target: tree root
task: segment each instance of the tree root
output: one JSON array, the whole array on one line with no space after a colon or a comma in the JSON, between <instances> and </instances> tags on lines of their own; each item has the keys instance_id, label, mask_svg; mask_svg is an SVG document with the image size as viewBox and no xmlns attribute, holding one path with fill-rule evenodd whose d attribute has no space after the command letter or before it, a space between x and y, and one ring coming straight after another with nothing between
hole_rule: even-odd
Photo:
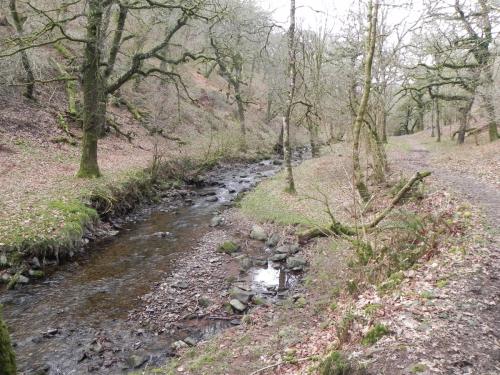
<instances>
[{"instance_id":1,"label":"tree root","mask_svg":"<svg viewBox=\"0 0 500 375\"><path fill-rule=\"evenodd\" d=\"M325 237L333 235L346 236L352 236L361 231L368 231L374 229L394 208L398 203L412 187L415 183L423 180L424 178L429 176L432 172L417 172L401 189L393 199L387 208L385 208L382 212L375 216L371 222L362 226L349 226L336 221L332 216L333 222L330 226L321 228L312 228L304 231L298 234L299 243L304 244L314 238L321 237Z\"/></svg>"}]
</instances>

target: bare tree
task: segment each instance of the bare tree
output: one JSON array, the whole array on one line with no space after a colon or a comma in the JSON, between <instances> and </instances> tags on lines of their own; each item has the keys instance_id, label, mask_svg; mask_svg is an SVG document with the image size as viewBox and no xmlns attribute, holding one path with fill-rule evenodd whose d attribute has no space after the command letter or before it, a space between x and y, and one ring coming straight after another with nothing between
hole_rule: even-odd
<instances>
[{"instance_id":1,"label":"bare tree","mask_svg":"<svg viewBox=\"0 0 500 375\"><path fill-rule=\"evenodd\" d=\"M290 125L296 86L296 54L295 31L295 15L296 9L295 0L290 0L290 23L287 35L288 45L288 82L289 80L288 92L283 119L283 149L286 171L287 191L294 194L296 190L293 176L292 163L292 154L290 140Z\"/></svg>"}]
</instances>

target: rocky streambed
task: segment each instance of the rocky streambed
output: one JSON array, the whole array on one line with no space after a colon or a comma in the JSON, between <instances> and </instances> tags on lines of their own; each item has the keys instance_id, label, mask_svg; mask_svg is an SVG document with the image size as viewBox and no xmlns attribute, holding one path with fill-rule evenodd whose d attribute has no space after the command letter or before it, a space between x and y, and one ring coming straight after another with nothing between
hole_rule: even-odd
<instances>
[{"instance_id":1,"label":"rocky streambed","mask_svg":"<svg viewBox=\"0 0 500 375\"><path fill-rule=\"evenodd\" d=\"M118 232L111 238L93 243L91 251L60 268L50 278L33 285L19 285L16 289L0 294L0 303L4 305L4 317L11 331L21 374L82 374L89 373L110 374L127 372L146 367L162 365L182 347L194 345L221 330L241 323L242 314L254 306L274 303L290 293L300 302L299 284L300 272L306 264L300 255L300 248L284 233L273 233L271 228L253 226L228 208L239 195L251 189L262 179L274 175L280 168L279 162L265 161L248 165L233 165L216 168L204 177L203 187L191 187L166 194L162 202L152 207L145 207L122 219L113 223Z\"/></svg>"}]
</instances>

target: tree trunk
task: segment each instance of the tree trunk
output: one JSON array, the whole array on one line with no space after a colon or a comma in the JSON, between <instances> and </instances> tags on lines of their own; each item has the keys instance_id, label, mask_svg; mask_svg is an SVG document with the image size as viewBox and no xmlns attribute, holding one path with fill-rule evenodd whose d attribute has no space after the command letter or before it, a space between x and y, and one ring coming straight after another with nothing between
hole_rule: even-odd
<instances>
[{"instance_id":1,"label":"tree trunk","mask_svg":"<svg viewBox=\"0 0 500 375\"><path fill-rule=\"evenodd\" d=\"M382 112L382 143L386 144L388 143L387 132L387 113L385 109Z\"/></svg>"},{"instance_id":2,"label":"tree trunk","mask_svg":"<svg viewBox=\"0 0 500 375\"><path fill-rule=\"evenodd\" d=\"M483 105L486 115L488 121L489 139L492 142L499 138L495 113L495 108L493 98L493 92L494 84L493 75L491 71L491 67L487 66L485 69L485 83L484 88L485 92L481 95Z\"/></svg>"},{"instance_id":3,"label":"tree trunk","mask_svg":"<svg viewBox=\"0 0 500 375\"><path fill-rule=\"evenodd\" d=\"M288 50L289 58L288 75L289 85L285 111L283 118L283 149L286 171L287 191L291 193L295 193L295 186L292 167L292 155L290 141L290 125L292 110L293 100L295 92L296 76L296 62L295 39L295 0L290 0L290 24L288 32Z\"/></svg>"},{"instance_id":4,"label":"tree trunk","mask_svg":"<svg viewBox=\"0 0 500 375\"><path fill-rule=\"evenodd\" d=\"M6 326L2 319L1 314L1 307L0 310L0 375L16 375L16 370L15 355L11 345L9 334Z\"/></svg>"},{"instance_id":5,"label":"tree trunk","mask_svg":"<svg viewBox=\"0 0 500 375\"><path fill-rule=\"evenodd\" d=\"M26 73L26 79L27 83L26 87L25 96L30 99L34 98L35 79L33 71L30 60L26 51L24 49L20 54L23 67ZM21 19L19 14L17 10L16 0L10 0L9 6L11 15L18 37L22 38L23 31L23 27ZM21 42L21 47L26 43Z\"/></svg>"},{"instance_id":6,"label":"tree trunk","mask_svg":"<svg viewBox=\"0 0 500 375\"><path fill-rule=\"evenodd\" d=\"M469 118L470 110L471 110L474 99L473 98L469 99L464 106L465 107L460 108L460 115L461 113L460 122L460 127L458 131L458 136L457 143L462 145L465 141L465 136L467 128Z\"/></svg>"},{"instance_id":7,"label":"tree trunk","mask_svg":"<svg viewBox=\"0 0 500 375\"><path fill-rule=\"evenodd\" d=\"M239 146L240 150L242 151L246 151L247 147L246 140L246 134L245 113L245 109L243 101L240 92L240 87L239 83L234 87L235 91L235 96L237 104L238 117L238 121L240 126L241 140Z\"/></svg>"},{"instance_id":8,"label":"tree trunk","mask_svg":"<svg viewBox=\"0 0 500 375\"><path fill-rule=\"evenodd\" d=\"M435 99L436 118L436 127L437 137L436 141L439 142L441 142L441 134L440 115L440 108L439 99Z\"/></svg>"},{"instance_id":9,"label":"tree trunk","mask_svg":"<svg viewBox=\"0 0 500 375\"><path fill-rule=\"evenodd\" d=\"M368 4L368 35L366 45L366 54L364 70L364 84L362 97L358 109L354 124L353 135L353 170L355 186L363 200L367 201L370 197L368 189L365 183L360 162L360 139L361 129L363 125L368 103L371 88L372 70L373 60L376 41L376 34L378 7L378 3L373 4L372 0L370 0Z\"/></svg>"},{"instance_id":10,"label":"tree trunk","mask_svg":"<svg viewBox=\"0 0 500 375\"><path fill-rule=\"evenodd\" d=\"M316 158L320 156L320 149L318 141L318 126L314 124L311 120L308 120L308 128L310 139L310 144L312 156L314 158Z\"/></svg>"},{"instance_id":11,"label":"tree trunk","mask_svg":"<svg viewBox=\"0 0 500 375\"><path fill-rule=\"evenodd\" d=\"M99 177L101 174L98 166L97 155L98 138L100 133L100 129L104 122L106 111L104 100L105 99L103 79L100 69L101 62L100 37L103 14L102 4L100 0L89 0L88 10L87 39L85 51L85 57L82 76L83 82L83 137L82 152L80 164L80 168L77 174L78 177L87 178Z\"/></svg>"}]
</instances>

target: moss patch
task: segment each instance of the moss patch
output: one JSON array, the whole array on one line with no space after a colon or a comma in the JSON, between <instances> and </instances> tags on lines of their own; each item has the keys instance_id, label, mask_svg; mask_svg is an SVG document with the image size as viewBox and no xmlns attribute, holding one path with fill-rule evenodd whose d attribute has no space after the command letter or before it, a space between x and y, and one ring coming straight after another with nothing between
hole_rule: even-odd
<instances>
[{"instance_id":1,"label":"moss patch","mask_svg":"<svg viewBox=\"0 0 500 375\"><path fill-rule=\"evenodd\" d=\"M234 253L240 250L240 245L232 241L226 241L219 245L218 250L218 251L223 253L230 254Z\"/></svg>"}]
</instances>

